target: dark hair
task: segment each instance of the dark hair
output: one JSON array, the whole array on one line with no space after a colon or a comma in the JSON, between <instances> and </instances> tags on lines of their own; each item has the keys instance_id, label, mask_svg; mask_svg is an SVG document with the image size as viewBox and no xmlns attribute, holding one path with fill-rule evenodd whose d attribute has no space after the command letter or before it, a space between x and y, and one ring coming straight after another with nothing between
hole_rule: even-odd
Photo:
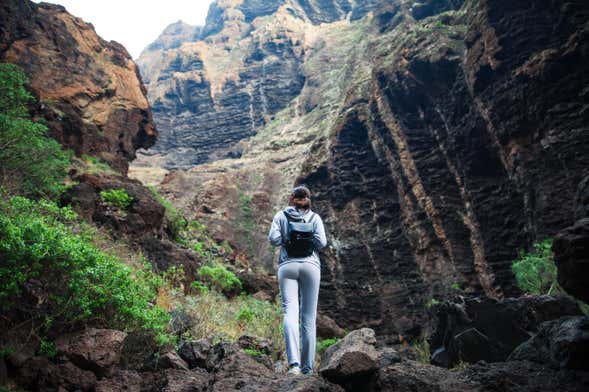
<instances>
[{"instance_id":1,"label":"dark hair","mask_svg":"<svg viewBox=\"0 0 589 392\"><path fill-rule=\"evenodd\" d=\"M292 189L289 199L289 205L291 205L301 209L310 209L311 205L311 193L308 187L304 185L299 185ZM308 199L303 203L295 203L293 198L302 199Z\"/></svg>"}]
</instances>

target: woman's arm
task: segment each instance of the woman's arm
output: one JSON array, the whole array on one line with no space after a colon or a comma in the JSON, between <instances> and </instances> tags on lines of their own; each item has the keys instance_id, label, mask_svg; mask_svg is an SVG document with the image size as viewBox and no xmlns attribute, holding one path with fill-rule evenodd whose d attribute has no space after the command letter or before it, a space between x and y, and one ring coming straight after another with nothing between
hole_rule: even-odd
<instances>
[{"instance_id":1,"label":"woman's arm","mask_svg":"<svg viewBox=\"0 0 589 392\"><path fill-rule=\"evenodd\" d=\"M315 250L319 250L323 248L327 245L327 241L324 226L321 218L318 214L316 220L316 229L314 235L314 240Z\"/></svg>"},{"instance_id":2,"label":"woman's arm","mask_svg":"<svg viewBox=\"0 0 589 392\"><path fill-rule=\"evenodd\" d=\"M279 214L276 214L273 219L268 236L268 239L270 243L274 246L278 246L282 245L282 237L280 227L280 221Z\"/></svg>"}]
</instances>

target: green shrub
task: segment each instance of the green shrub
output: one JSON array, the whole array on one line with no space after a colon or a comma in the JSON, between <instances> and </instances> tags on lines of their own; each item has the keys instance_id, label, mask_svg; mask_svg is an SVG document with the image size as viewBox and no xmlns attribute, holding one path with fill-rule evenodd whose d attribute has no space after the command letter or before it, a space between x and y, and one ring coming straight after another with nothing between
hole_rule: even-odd
<instances>
[{"instance_id":1,"label":"green shrub","mask_svg":"<svg viewBox=\"0 0 589 392\"><path fill-rule=\"evenodd\" d=\"M39 352L42 355L44 355L50 358L56 357L57 353L56 347L54 342L45 340L46 339L42 339L40 343Z\"/></svg>"},{"instance_id":2,"label":"green shrub","mask_svg":"<svg viewBox=\"0 0 589 392\"><path fill-rule=\"evenodd\" d=\"M71 154L64 152L58 142L46 136L48 128L43 124L32 121L27 106L33 102L34 98L26 89L27 78L23 71L17 66L13 64L0 63L0 168L0 184L10 193L36 197L43 196L52 197L60 194L64 188L63 181L65 177L70 160Z\"/></svg>"},{"instance_id":3,"label":"green shrub","mask_svg":"<svg viewBox=\"0 0 589 392\"><path fill-rule=\"evenodd\" d=\"M46 200L34 201L17 195L6 200L0 198L0 257L3 261L0 265L0 306L3 310L25 311L16 306L18 300L22 302L21 294L26 283L34 279L43 291L45 324L50 328L66 327L70 324L95 320L107 327L132 330L149 330L155 332L161 343L169 339L165 331L170 317L164 310L154 305L158 288L162 283L162 279L151 271L149 265L134 269L113 256L99 250L91 242L91 235L87 233L74 234L77 216L69 207L60 208L54 203Z\"/></svg>"},{"instance_id":4,"label":"green shrub","mask_svg":"<svg viewBox=\"0 0 589 392\"><path fill-rule=\"evenodd\" d=\"M335 337L330 338L321 340L318 340L316 348L317 353L321 354L329 347L338 342L339 338Z\"/></svg>"},{"instance_id":5,"label":"green shrub","mask_svg":"<svg viewBox=\"0 0 589 392\"><path fill-rule=\"evenodd\" d=\"M207 282L208 282L210 287L220 292L240 291L242 287L242 283L233 272L229 271L226 267L220 264L208 266L203 266L198 269L198 275Z\"/></svg>"},{"instance_id":6,"label":"green shrub","mask_svg":"<svg viewBox=\"0 0 589 392\"><path fill-rule=\"evenodd\" d=\"M240 309L236 317L238 321L246 324L254 320L254 311L248 307L243 307L245 308Z\"/></svg>"},{"instance_id":7,"label":"green shrub","mask_svg":"<svg viewBox=\"0 0 589 392\"><path fill-rule=\"evenodd\" d=\"M538 243L533 244L533 249L529 252L520 250L518 259L514 260L512 266L518 286L524 291L533 294L539 295L548 293L549 294L557 287L557 270L552 257L552 239L546 239Z\"/></svg>"},{"instance_id":8,"label":"green shrub","mask_svg":"<svg viewBox=\"0 0 589 392\"><path fill-rule=\"evenodd\" d=\"M125 210L130 206L133 201L133 197L127 194L126 189L112 189L108 190L104 190L100 192L100 196L103 201L110 205L118 207L123 210Z\"/></svg>"},{"instance_id":9,"label":"green shrub","mask_svg":"<svg viewBox=\"0 0 589 392\"><path fill-rule=\"evenodd\" d=\"M190 284L190 288L194 290L198 291L199 294L205 294L209 292L209 290L207 286L201 282L199 281L194 281Z\"/></svg>"}]
</instances>

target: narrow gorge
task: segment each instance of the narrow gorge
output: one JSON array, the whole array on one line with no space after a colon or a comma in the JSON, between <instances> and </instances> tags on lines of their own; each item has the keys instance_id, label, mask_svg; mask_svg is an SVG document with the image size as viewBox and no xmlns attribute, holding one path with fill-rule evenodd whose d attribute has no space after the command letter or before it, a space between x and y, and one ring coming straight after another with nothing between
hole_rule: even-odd
<instances>
[{"instance_id":1,"label":"narrow gorge","mask_svg":"<svg viewBox=\"0 0 589 392\"><path fill-rule=\"evenodd\" d=\"M93 26L56 4L6 0L0 2L0 57L3 94L0 101L0 261L0 308L0 392L11 391L584 391L589 387L589 335L587 278L589 247L589 6L584 0L214 0L202 27L178 21L169 25L134 61L122 44L100 38ZM321 338L316 374L300 378L286 376L277 277L277 251L266 239L273 216L286 205L291 188L305 183L312 191L312 208L324 219L328 245L322 252L317 334ZM62 187L56 197L42 189L18 190L19 161L11 129L28 118L47 128L47 139L57 141L67 156ZM537 294L523 287L513 262L544 248L553 270L527 271L535 279L553 279ZM32 97L14 100L19 82Z\"/></svg>"}]
</instances>

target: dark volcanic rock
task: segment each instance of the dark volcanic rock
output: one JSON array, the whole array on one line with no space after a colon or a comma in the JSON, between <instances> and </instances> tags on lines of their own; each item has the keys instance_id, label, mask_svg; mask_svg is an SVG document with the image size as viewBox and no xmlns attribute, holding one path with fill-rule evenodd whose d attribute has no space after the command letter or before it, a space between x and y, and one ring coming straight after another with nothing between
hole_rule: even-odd
<instances>
[{"instance_id":1,"label":"dark volcanic rock","mask_svg":"<svg viewBox=\"0 0 589 392\"><path fill-rule=\"evenodd\" d=\"M477 387L469 390L485 392L508 392L531 391L541 392L562 391L579 392L586 391L589 386L589 372L559 371L538 365L528 361L509 361L511 362L490 363L480 362L465 369L461 375L463 379L468 380L470 384L478 385Z\"/></svg>"},{"instance_id":2,"label":"dark volcanic rock","mask_svg":"<svg viewBox=\"0 0 589 392\"><path fill-rule=\"evenodd\" d=\"M560 232L555 238L552 249L554 253L554 260L558 269L558 283L569 293L577 297L587 303L589 302L589 284L587 284L587 278L589 275L589 218L585 218L578 221L572 226L568 227Z\"/></svg>"},{"instance_id":3,"label":"dark volcanic rock","mask_svg":"<svg viewBox=\"0 0 589 392\"><path fill-rule=\"evenodd\" d=\"M332 382L345 386L346 389L352 390L358 386L369 383L378 367L379 359L379 354L375 348L376 341L374 331L368 328L352 331L344 338L328 348L321 358L321 365L319 371L321 375Z\"/></svg>"},{"instance_id":4,"label":"dark volcanic rock","mask_svg":"<svg viewBox=\"0 0 589 392\"><path fill-rule=\"evenodd\" d=\"M344 326L372 325L379 334L413 336L426 322L424 306L430 299L447 297L454 282L468 292L498 298L519 295L511 269L517 250L543 238L551 237L574 222L576 188L589 171L589 111L587 105L589 74L581 64L589 63L589 8L576 1L469 1L460 12L424 18L414 29L402 23L383 36L381 54L374 54L370 98L351 93L327 138L316 141L296 182L307 183L314 193L314 207L324 218L331 246L322 253L327 267L323 276L321 310Z\"/></svg>"},{"instance_id":5,"label":"dark volcanic rock","mask_svg":"<svg viewBox=\"0 0 589 392\"><path fill-rule=\"evenodd\" d=\"M48 3L36 4L28 0L5 0L0 4L0 60L21 65L30 80L32 92L41 100L36 110L38 115L44 118L49 128L49 134L66 147L71 149L79 156L85 153L99 156L119 171L125 173L138 148L148 148L153 145L157 134L145 90L137 67L124 47L114 41L107 42L97 35L92 25L66 12L64 7Z\"/></svg>"},{"instance_id":6,"label":"dark volcanic rock","mask_svg":"<svg viewBox=\"0 0 589 392\"><path fill-rule=\"evenodd\" d=\"M500 301L489 299L467 299L462 303L445 302L435 308L434 332L429 340L432 353L432 363L442 366L450 367L461 361L472 363L482 360L489 362L505 361L515 348L530 338L538 329L541 323L568 315L579 315L580 311L575 303L567 297L559 297L542 296L538 297L523 297L516 299L507 299Z\"/></svg>"},{"instance_id":7,"label":"dark volcanic rock","mask_svg":"<svg viewBox=\"0 0 589 392\"><path fill-rule=\"evenodd\" d=\"M404 361L379 369L378 380L375 386L372 387L371 391L396 392L411 392L415 391L424 392L474 392L480 390L478 385L474 382L466 380L459 375L445 369L412 361Z\"/></svg>"},{"instance_id":8,"label":"dark volcanic rock","mask_svg":"<svg viewBox=\"0 0 589 392\"><path fill-rule=\"evenodd\" d=\"M570 316L543 323L536 334L531 338L516 348L510 356L508 360L528 360L542 364L563 368L589 370L589 358L586 356L589 351L589 320L583 316Z\"/></svg>"},{"instance_id":9,"label":"dark volcanic rock","mask_svg":"<svg viewBox=\"0 0 589 392\"><path fill-rule=\"evenodd\" d=\"M328 316L319 313L317 315L316 322L317 336L325 339L332 338L336 337L341 338L345 336L345 330L338 325L335 321Z\"/></svg>"},{"instance_id":10,"label":"dark volcanic rock","mask_svg":"<svg viewBox=\"0 0 589 392\"><path fill-rule=\"evenodd\" d=\"M125 332L115 330L90 328L90 329L69 335L63 335L58 338L55 343L58 354L65 356L75 364L83 369L89 370L101 376L105 375L110 373L114 367L118 366L121 356L121 352L126 334Z\"/></svg>"},{"instance_id":11,"label":"dark volcanic rock","mask_svg":"<svg viewBox=\"0 0 589 392\"><path fill-rule=\"evenodd\" d=\"M212 346L211 340L202 338L196 341L188 342L182 342L178 348L178 352L181 358L185 360L188 364L190 368L199 367L206 368L208 354Z\"/></svg>"}]
</instances>

